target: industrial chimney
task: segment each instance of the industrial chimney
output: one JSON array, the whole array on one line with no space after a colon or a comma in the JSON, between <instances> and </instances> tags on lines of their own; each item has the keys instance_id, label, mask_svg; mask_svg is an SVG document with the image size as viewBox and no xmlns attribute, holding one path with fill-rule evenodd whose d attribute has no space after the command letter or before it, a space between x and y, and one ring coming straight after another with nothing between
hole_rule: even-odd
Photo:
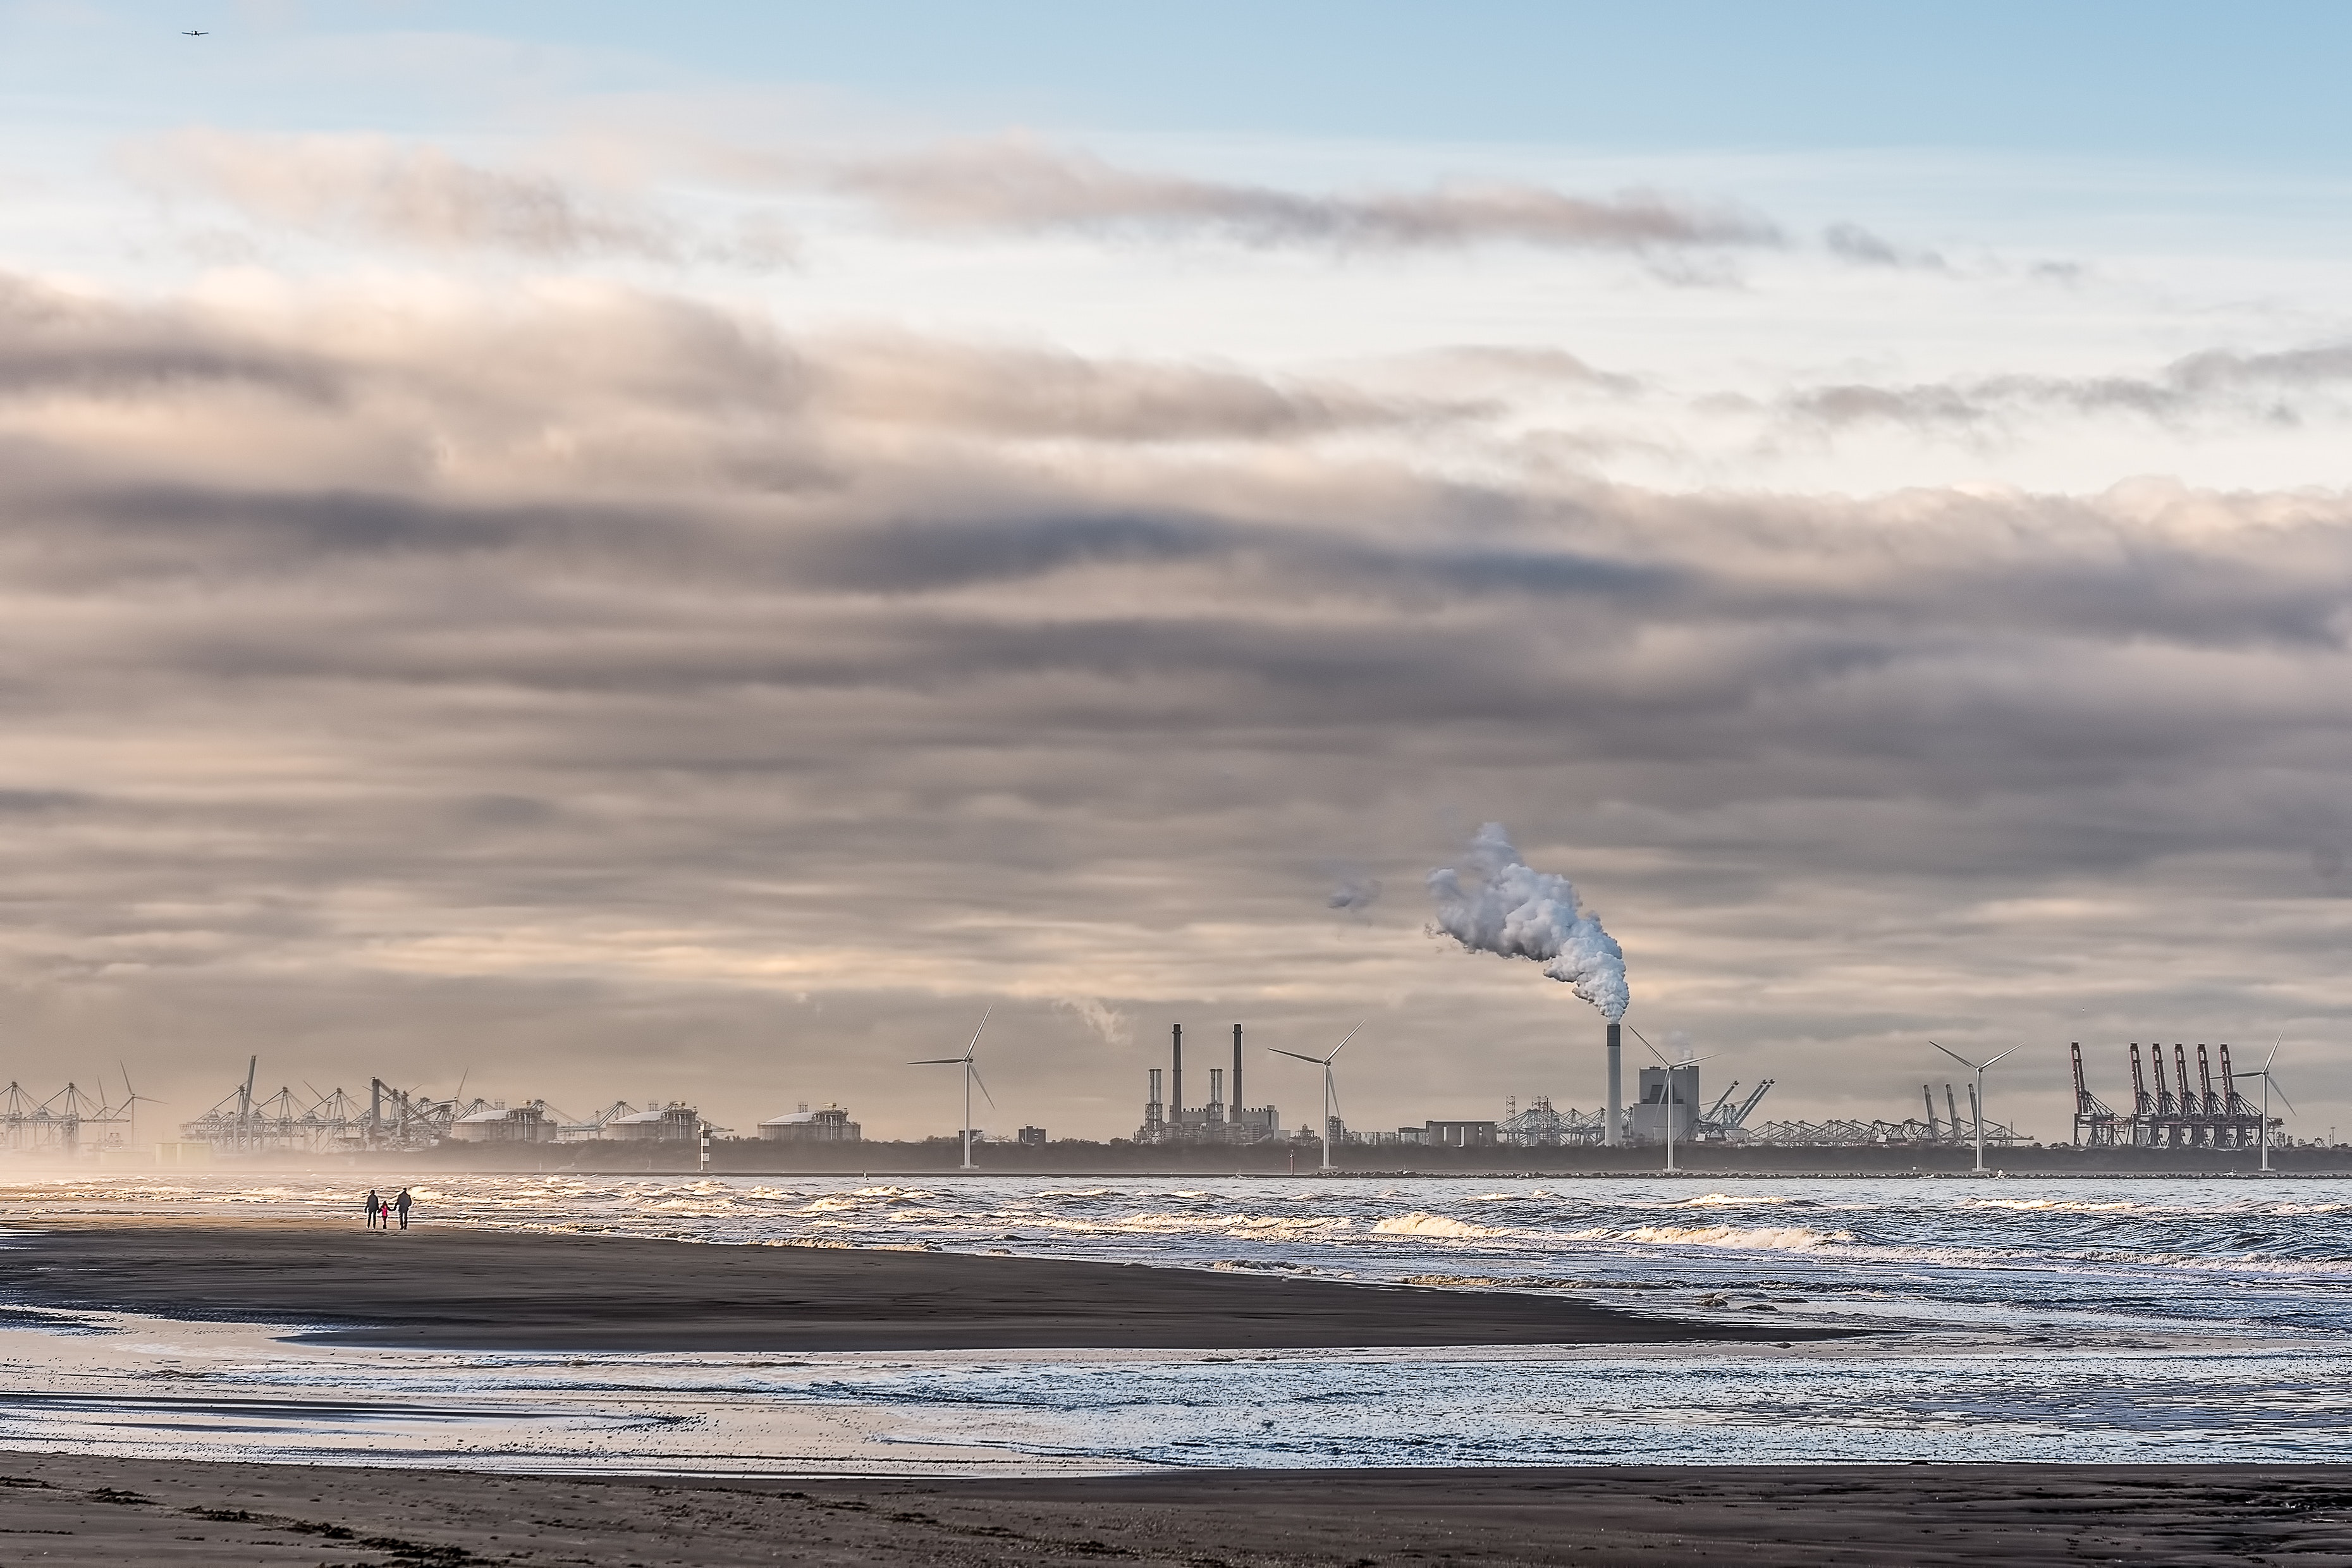
<instances>
[{"instance_id":1,"label":"industrial chimney","mask_svg":"<svg viewBox=\"0 0 2352 1568\"><path fill-rule=\"evenodd\" d=\"M1607 1121L1604 1130L1604 1147L1620 1147L1622 1115L1622 1024L1612 1020L1607 1026Z\"/></svg>"},{"instance_id":2,"label":"industrial chimney","mask_svg":"<svg viewBox=\"0 0 2352 1568\"><path fill-rule=\"evenodd\" d=\"M1182 1120L1181 1052L1182 1048L1181 1025L1178 1024L1172 1026L1172 1067L1168 1116L1170 1123L1181 1130Z\"/></svg>"},{"instance_id":3,"label":"industrial chimney","mask_svg":"<svg viewBox=\"0 0 2352 1568\"><path fill-rule=\"evenodd\" d=\"M1243 1048L1243 1026L1237 1023L1234 1027L1234 1057L1231 1084L1231 1104L1236 1113L1244 1104L1242 1083Z\"/></svg>"}]
</instances>

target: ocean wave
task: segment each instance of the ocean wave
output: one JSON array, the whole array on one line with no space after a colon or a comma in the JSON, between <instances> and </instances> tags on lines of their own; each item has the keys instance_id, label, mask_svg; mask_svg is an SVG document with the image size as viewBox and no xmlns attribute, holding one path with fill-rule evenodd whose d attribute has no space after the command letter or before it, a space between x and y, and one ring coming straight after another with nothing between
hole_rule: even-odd
<instances>
[{"instance_id":1,"label":"ocean wave","mask_svg":"<svg viewBox=\"0 0 2352 1568\"><path fill-rule=\"evenodd\" d=\"M1468 1239L1479 1239L1503 1237L1514 1234L1511 1230L1475 1226L1444 1216L1416 1212L1381 1220L1372 1226L1373 1233L1381 1235Z\"/></svg>"},{"instance_id":2,"label":"ocean wave","mask_svg":"<svg viewBox=\"0 0 2352 1568\"><path fill-rule=\"evenodd\" d=\"M1768 1206L1787 1205L1800 1201L1788 1196L1777 1194L1731 1194L1717 1192L1705 1194L1669 1205L1688 1208L1723 1206Z\"/></svg>"},{"instance_id":3,"label":"ocean wave","mask_svg":"<svg viewBox=\"0 0 2352 1568\"><path fill-rule=\"evenodd\" d=\"M1580 1233L1578 1239L1613 1239L1647 1243L1782 1251L1809 1251L1827 1244L1851 1243L1854 1239L1851 1232L1823 1232L1806 1226L1739 1227L1727 1226L1684 1226L1654 1224L1627 1230L1597 1230Z\"/></svg>"}]
</instances>

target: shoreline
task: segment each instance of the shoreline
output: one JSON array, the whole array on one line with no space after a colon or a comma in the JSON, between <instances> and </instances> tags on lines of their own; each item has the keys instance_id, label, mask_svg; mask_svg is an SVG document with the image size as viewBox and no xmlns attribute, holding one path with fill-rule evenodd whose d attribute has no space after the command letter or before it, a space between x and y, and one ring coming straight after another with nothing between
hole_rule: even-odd
<instances>
[{"instance_id":1,"label":"shoreline","mask_svg":"<svg viewBox=\"0 0 2352 1568\"><path fill-rule=\"evenodd\" d=\"M950 1563L960 1568L1243 1562L1289 1568L1380 1568L1449 1558L1504 1568L1571 1561L1601 1564L1737 1560L1751 1568L1999 1563L2030 1568L2108 1560L2156 1564L2286 1559L2315 1565L2352 1562L2352 1474L2326 1465L1939 1464L1724 1467L1608 1466L1589 1468L1198 1471L1032 1480L677 1479L405 1471L344 1466L278 1466L0 1452L0 1525L17 1553L64 1568L116 1568L121 1563L473 1566L522 1561L662 1563L677 1568L748 1568L782 1560L820 1564Z\"/></svg>"},{"instance_id":2,"label":"shoreline","mask_svg":"<svg viewBox=\"0 0 2352 1568\"><path fill-rule=\"evenodd\" d=\"M1265 1182L1614 1181L1654 1179L1676 1182L1863 1181L2105 1181L2322 1182L2352 1180L2352 1163L2327 1169L2141 1168L2034 1168L2001 1165L1979 1173L1969 1168L1835 1169L1650 1168L1361 1167L1290 1172L1188 1165L1140 1166L899 1167L716 1165L705 1170L692 1163L453 1163L410 1152L263 1157L185 1165L125 1160L40 1162L0 1152L0 1185L12 1174L47 1179L254 1174L334 1173L380 1170L388 1163L435 1175L568 1175L856 1181L1070 1180L1082 1181L1156 1180Z\"/></svg>"},{"instance_id":3,"label":"shoreline","mask_svg":"<svg viewBox=\"0 0 2352 1568\"><path fill-rule=\"evenodd\" d=\"M1870 1331L1726 1318L1703 1321L1655 1316L1566 1295L1350 1282L1262 1273L905 1249L694 1243L630 1237L431 1226L386 1233L303 1219L92 1219L12 1221L0 1302L53 1311L112 1310L192 1321L301 1323L317 1342L418 1349L695 1352L988 1350L1263 1350L1726 1342L1782 1344L1859 1337Z\"/></svg>"}]
</instances>

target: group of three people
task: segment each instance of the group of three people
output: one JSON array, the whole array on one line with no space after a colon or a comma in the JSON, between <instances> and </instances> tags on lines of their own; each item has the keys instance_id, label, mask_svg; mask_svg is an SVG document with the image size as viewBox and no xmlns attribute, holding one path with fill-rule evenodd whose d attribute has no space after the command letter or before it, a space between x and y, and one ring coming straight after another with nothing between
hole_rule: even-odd
<instances>
[{"instance_id":1,"label":"group of three people","mask_svg":"<svg viewBox=\"0 0 2352 1568\"><path fill-rule=\"evenodd\" d=\"M367 1195L364 1206L369 1228L391 1228L395 1210L400 1229L407 1228L413 1202L409 1190L403 1188L394 1199L386 1203L373 1188Z\"/></svg>"}]
</instances>

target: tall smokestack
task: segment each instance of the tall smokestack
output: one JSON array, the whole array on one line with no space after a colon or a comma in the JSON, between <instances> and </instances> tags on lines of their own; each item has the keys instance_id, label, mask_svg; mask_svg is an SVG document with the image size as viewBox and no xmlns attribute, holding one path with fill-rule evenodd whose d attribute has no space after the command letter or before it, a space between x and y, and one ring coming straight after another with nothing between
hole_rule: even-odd
<instances>
[{"instance_id":1,"label":"tall smokestack","mask_svg":"<svg viewBox=\"0 0 2352 1568\"><path fill-rule=\"evenodd\" d=\"M1622 1113L1622 1025L1612 1020L1607 1026L1607 1121L1604 1131L1604 1147L1620 1147Z\"/></svg>"},{"instance_id":2,"label":"tall smokestack","mask_svg":"<svg viewBox=\"0 0 2352 1568\"><path fill-rule=\"evenodd\" d=\"M1172 1026L1172 1069L1169 1116L1171 1122L1181 1125L1182 1103L1181 1073L1182 1069L1181 1058L1182 1044L1181 1025Z\"/></svg>"},{"instance_id":3,"label":"tall smokestack","mask_svg":"<svg viewBox=\"0 0 2352 1568\"><path fill-rule=\"evenodd\" d=\"M1231 1084L1232 1091L1231 1104L1237 1110L1244 1104L1242 1087L1243 1048L1243 1026L1237 1023L1234 1027L1234 1056Z\"/></svg>"}]
</instances>

